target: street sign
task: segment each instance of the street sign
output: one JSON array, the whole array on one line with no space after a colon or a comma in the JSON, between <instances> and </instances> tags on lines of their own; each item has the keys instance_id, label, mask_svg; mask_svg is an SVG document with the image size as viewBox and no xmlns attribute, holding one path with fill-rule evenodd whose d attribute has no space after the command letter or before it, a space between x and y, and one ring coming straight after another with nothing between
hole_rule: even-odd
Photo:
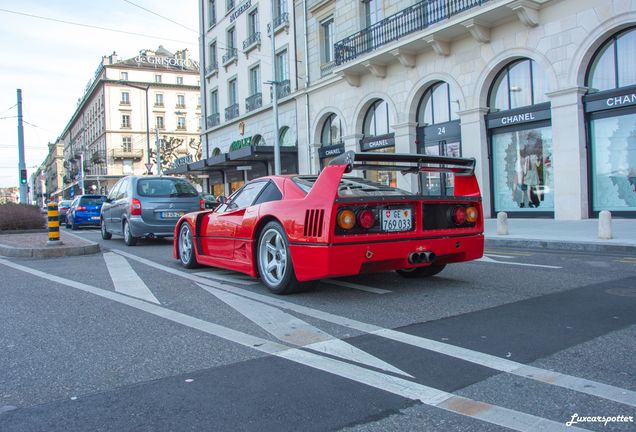
<instances>
[{"instance_id":1,"label":"street sign","mask_svg":"<svg viewBox=\"0 0 636 432\"><path fill-rule=\"evenodd\" d=\"M145 166L147 170L148 175L149 174L152 174L152 170L153 164L151 163L146 163Z\"/></svg>"}]
</instances>

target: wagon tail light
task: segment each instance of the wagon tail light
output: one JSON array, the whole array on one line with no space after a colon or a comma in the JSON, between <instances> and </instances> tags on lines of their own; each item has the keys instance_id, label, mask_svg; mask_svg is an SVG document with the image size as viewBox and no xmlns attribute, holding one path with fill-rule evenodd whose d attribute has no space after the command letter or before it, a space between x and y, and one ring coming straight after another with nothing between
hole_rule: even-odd
<instances>
[{"instance_id":1,"label":"wagon tail light","mask_svg":"<svg viewBox=\"0 0 636 432\"><path fill-rule=\"evenodd\" d=\"M131 215L136 216L141 216L142 210L142 206L140 200L136 198L133 198L131 202L130 209L130 211Z\"/></svg>"},{"instance_id":2,"label":"wagon tail light","mask_svg":"<svg viewBox=\"0 0 636 432\"><path fill-rule=\"evenodd\" d=\"M202 199L201 198L199 202L200 206L200 210L205 210L205 201Z\"/></svg>"},{"instance_id":3,"label":"wagon tail light","mask_svg":"<svg viewBox=\"0 0 636 432\"><path fill-rule=\"evenodd\" d=\"M84 206L78 206L76 209L76 210L81 211L85 211L86 209L86 207Z\"/></svg>"}]
</instances>

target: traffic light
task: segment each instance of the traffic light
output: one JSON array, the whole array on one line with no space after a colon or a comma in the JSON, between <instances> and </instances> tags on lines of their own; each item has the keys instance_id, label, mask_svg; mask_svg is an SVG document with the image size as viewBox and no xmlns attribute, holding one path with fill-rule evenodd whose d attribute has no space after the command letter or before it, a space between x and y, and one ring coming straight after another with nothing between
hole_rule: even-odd
<instances>
[{"instance_id":1,"label":"traffic light","mask_svg":"<svg viewBox=\"0 0 636 432\"><path fill-rule=\"evenodd\" d=\"M27 170L25 169L21 169L20 172L20 183L23 184L27 184Z\"/></svg>"}]
</instances>

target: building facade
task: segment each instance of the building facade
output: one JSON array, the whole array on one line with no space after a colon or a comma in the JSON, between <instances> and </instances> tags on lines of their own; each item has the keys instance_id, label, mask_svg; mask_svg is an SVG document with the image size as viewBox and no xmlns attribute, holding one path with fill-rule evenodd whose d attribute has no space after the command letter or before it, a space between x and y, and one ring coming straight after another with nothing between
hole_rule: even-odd
<instances>
[{"instance_id":1,"label":"building facade","mask_svg":"<svg viewBox=\"0 0 636 432\"><path fill-rule=\"evenodd\" d=\"M190 59L187 50L172 53L161 46L156 50L141 50L138 56L128 59L121 59L114 53L103 58L94 75L87 85L85 94L78 101L77 108L62 134L64 160L63 197L68 198L80 193L106 193L123 176L132 174L157 173L157 153L160 157L162 171L171 168L173 164L200 158L200 131L201 113L198 62Z\"/></svg>"},{"instance_id":2,"label":"building facade","mask_svg":"<svg viewBox=\"0 0 636 432\"><path fill-rule=\"evenodd\" d=\"M383 152L440 154L475 158L487 217L503 210L513 217L536 217L571 219L594 217L602 210L611 210L615 216L636 217L636 31L636 0L437 0L415 1L376 0L356 1L333 0L279 1L277 8L289 11L289 28L276 35L276 47L289 46L289 93L279 100L279 124L294 129L295 161L286 162L301 173L317 173L331 158L347 150ZM239 154L231 147L241 145L247 161L257 160L262 138L268 146L274 138L271 101L265 96L256 110L248 110L252 94L249 71L252 64L272 65L270 38L261 37L260 51L250 46L251 10L258 10L262 25L271 22L266 2L200 0L201 58L206 70L201 86L207 123L203 135L207 158L187 168L209 173L212 185L221 181L228 188L228 175ZM420 179L383 171L367 175L378 181L438 197L452 194L452 179L436 174L423 175ZM233 50L236 57L214 61L220 48ZM247 39L238 49L230 40L236 33ZM241 138L241 122L250 141L232 144ZM260 82L271 80L272 73L261 75Z\"/></svg>"}]
</instances>

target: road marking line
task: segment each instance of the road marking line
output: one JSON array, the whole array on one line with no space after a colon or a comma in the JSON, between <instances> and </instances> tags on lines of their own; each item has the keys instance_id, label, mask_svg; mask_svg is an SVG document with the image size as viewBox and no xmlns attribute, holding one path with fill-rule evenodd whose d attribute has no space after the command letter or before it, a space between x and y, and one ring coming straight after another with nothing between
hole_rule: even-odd
<instances>
[{"instance_id":1,"label":"road marking line","mask_svg":"<svg viewBox=\"0 0 636 432\"><path fill-rule=\"evenodd\" d=\"M219 274L215 271L203 271L201 272L196 272L195 274L209 279L230 282L238 283L246 285L253 285L260 284L259 281L246 275L245 278L240 277L236 276L227 276Z\"/></svg>"},{"instance_id":2,"label":"road marking line","mask_svg":"<svg viewBox=\"0 0 636 432\"><path fill-rule=\"evenodd\" d=\"M353 283L331 279L321 279L320 282L339 286L369 292L377 294L383 294L392 293L392 291L381 289Z\"/></svg>"},{"instance_id":3,"label":"road marking line","mask_svg":"<svg viewBox=\"0 0 636 432\"><path fill-rule=\"evenodd\" d=\"M530 256L534 255L534 253L522 252L513 252L499 251L487 249L486 250L485 248L484 253L489 255L493 253L504 255L519 256Z\"/></svg>"},{"instance_id":4,"label":"road marking line","mask_svg":"<svg viewBox=\"0 0 636 432\"><path fill-rule=\"evenodd\" d=\"M501 264L508 265L525 266L530 267L545 268L556 269L560 269L563 267L557 266L544 265L525 263L510 262L498 261L493 259L485 256L474 261Z\"/></svg>"},{"instance_id":5,"label":"road marking line","mask_svg":"<svg viewBox=\"0 0 636 432\"><path fill-rule=\"evenodd\" d=\"M130 296L158 304L160 304L159 301L145 283L137 274L124 257L111 252L103 253L104 260L116 291Z\"/></svg>"},{"instance_id":6,"label":"road marking line","mask_svg":"<svg viewBox=\"0 0 636 432\"><path fill-rule=\"evenodd\" d=\"M300 305L295 304L288 301L252 292L241 288L212 281L123 252L117 251L127 257L155 268L194 281L278 307L342 326L407 344L484 366L499 371L513 374L542 383L549 384L636 407L636 392L586 379L537 368L499 357L441 342L392 330ZM553 381L543 379L538 373L551 374ZM537 374L528 374L528 368L532 368Z\"/></svg>"},{"instance_id":7,"label":"road marking line","mask_svg":"<svg viewBox=\"0 0 636 432\"><path fill-rule=\"evenodd\" d=\"M310 349L383 370L412 378L413 376L366 352L319 329L300 319L272 306L221 290L212 288L202 284L198 285L231 307L266 331L285 343Z\"/></svg>"},{"instance_id":8,"label":"road marking line","mask_svg":"<svg viewBox=\"0 0 636 432\"><path fill-rule=\"evenodd\" d=\"M418 400L425 404L472 418L523 432L537 432L547 430L584 430L573 426L567 427L562 423L514 410L470 399L400 378L306 351L292 348L193 317L156 305L117 293L52 275L2 259L0 264L28 273L32 275L99 296L106 299L129 306L168 320L247 347L357 382L413 400Z\"/></svg>"},{"instance_id":9,"label":"road marking line","mask_svg":"<svg viewBox=\"0 0 636 432\"><path fill-rule=\"evenodd\" d=\"M499 255L490 253L486 253L483 255L487 255L489 257L508 259L514 259L515 257L516 256L504 255Z\"/></svg>"}]
</instances>

